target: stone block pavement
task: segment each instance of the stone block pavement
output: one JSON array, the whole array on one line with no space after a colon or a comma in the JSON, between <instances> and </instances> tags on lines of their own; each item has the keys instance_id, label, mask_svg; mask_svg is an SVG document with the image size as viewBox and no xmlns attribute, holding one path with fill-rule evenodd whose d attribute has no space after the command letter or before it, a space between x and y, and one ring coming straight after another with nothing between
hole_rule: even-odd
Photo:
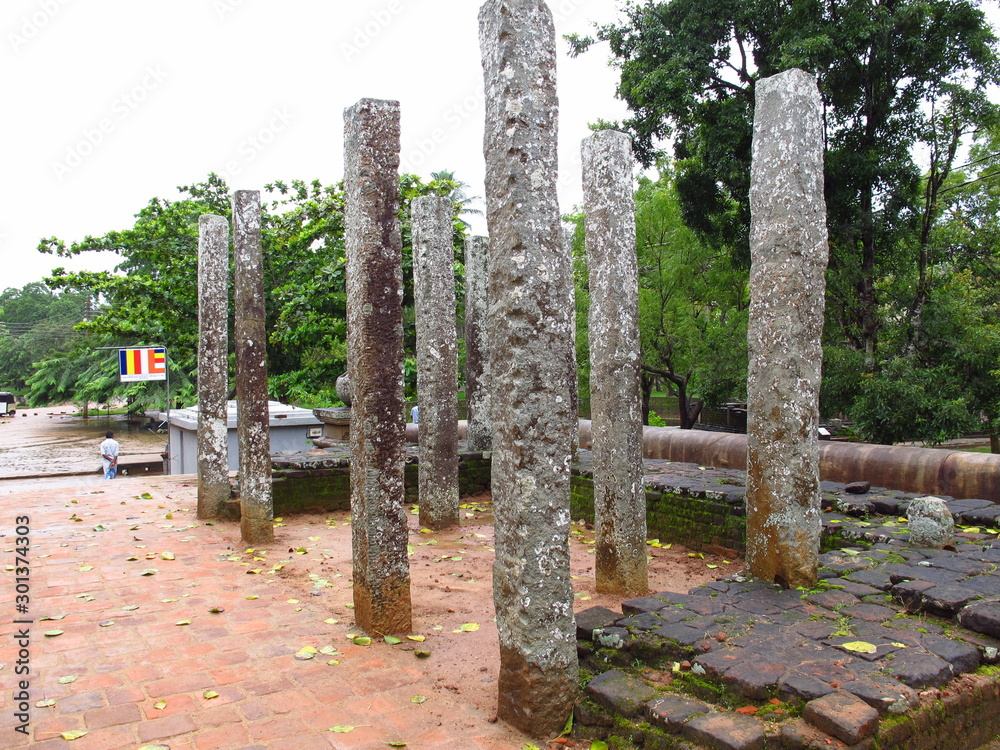
<instances>
[{"instance_id":1,"label":"stone block pavement","mask_svg":"<svg viewBox=\"0 0 1000 750\"><path fill-rule=\"evenodd\" d=\"M576 614L582 666L593 674L585 691L590 702L577 707L578 731L584 736L606 735L609 716L628 717L706 747L747 750L769 747L870 747L884 716L905 715L923 702L941 699L954 679L1000 661L1000 545L996 529L972 528L957 534L955 545L945 550L911 547L902 515L910 496L881 492L829 503L852 515L831 510L824 514L825 533L858 544L821 554L820 583L812 590L790 590L736 576L693 588L688 594L662 593L624 601L620 613L599 606ZM957 520L995 523L996 514L988 502L948 500ZM772 714L773 706L787 704L801 708L801 719L785 721L788 705ZM972 742L985 742L997 736L995 722ZM876 502L888 516L869 516ZM981 712L993 715L995 706Z\"/></svg>"},{"instance_id":2,"label":"stone block pavement","mask_svg":"<svg viewBox=\"0 0 1000 750\"><path fill-rule=\"evenodd\" d=\"M435 656L425 661L414 657L418 643L356 645L346 636L352 629L349 611L330 625L329 598L304 596L281 577L280 559L294 557L296 550L274 549L270 558L243 550L236 524L205 525L195 518L196 488L190 476L105 482L87 477L0 488L2 547L0 673L0 747L10 749L132 750L145 745L181 750L311 750L315 748L367 750L405 741L406 747L451 750L507 750L523 748L526 739L468 702L436 674L431 663L447 650L449 630L434 640ZM29 516L30 599L23 615L15 611L16 518ZM16 732L17 693L20 679L29 681L29 735ZM20 646L11 635L27 629L28 675L16 675ZM320 651L308 660L294 656L305 646ZM351 596L345 583L338 596L341 609ZM478 665L469 664L470 679L480 683ZM87 732L75 740L62 739L65 732ZM330 732L332 727L355 727L347 732Z\"/></svg>"},{"instance_id":3,"label":"stone block pavement","mask_svg":"<svg viewBox=\"0 0 1000 750\"><path fill-rule=\"evenodd\" d=\"M368 750L404 741L409 748L522 750L530 741L494 719L492 710L442 678L440 665L457 639L480 636L495 649L495 626L484 621L481 633L450 635L457 622L428 635L435 656L424 662L413 655L418 643L356 645L351 639L349 566L328 565L339 607L331 608L330 588L315 598L282 576L281 561L296 559L304 540L282 533L270 555L244 549L234 523L204 524L195 519L196 488L190 476L108 481L76 477L57 481L0 484L0 622L0 748L134 749L145 745L204 750L346 748ZM577 613L584 665L601 674L586 691L600 710L648 721L697 747L772 748L776 730L784 747L866 746L884 718L982 665L997 663L1000 644L1000 546L992 528L1000 514L985 500L948 500L957 522L984 528L960 533L954 550L913 549L899 520L911 496L874 488L860 495L824 482L824 532L857 549L823 554L822 585L805 593L730 577L680 594L668 593L630 599L618 612L602 608ZM705 694L664 691L674 672L634 668L637 664L672 664L724 689L742 703L766 706L773 697L805 706L802 719L782 725L717 707ZM742 473L647 460L647 481L688 494L722 493L737 510ZM24 615L16 613L17 516L29 515L30 600ZM19 645L13 635L28 628L30 735L16 733ZM475 655L450 667L469 684L483 682ZM607 721L582 709L577 716L578 736ZM594 670L595 641L603 653L620 656ZM297 660L303 646L331 652ZM62 739L63 732L86 732L76 740Z\"/></svg>"}]
</instances>

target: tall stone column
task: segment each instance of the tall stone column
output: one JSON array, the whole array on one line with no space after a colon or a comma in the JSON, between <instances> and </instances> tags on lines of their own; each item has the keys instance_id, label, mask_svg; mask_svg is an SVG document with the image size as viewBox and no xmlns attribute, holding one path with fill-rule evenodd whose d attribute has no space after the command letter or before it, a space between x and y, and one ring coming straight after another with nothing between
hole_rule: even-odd
<instances>
[{"instance_id":1,"label":"tall stone column","mask_svg":"<svg viewBox=\"0 0 1000 750\"><path fill-rule=\"evenodd\" d=\"M400 113L398 102L363 99L345 111L345 234L347 265L348 335L348 374L352 389L351 446L351 495L355 620L368 633L390 634L411 630L410 576L407 555L407 525L404 507L404 403L402 302L402 246L399 210Z\"/></svg>"},{"instance_id":2,"label":"tall stone column","mask_svg":"<svg viewBox=\"0 0 1000 750\"><path fill-rule=\"evenodd\" d=\"M233 213L237 406L239 461L239 482L241 506L241 535L244 542L255 544L269 543L274 539L271 473L263 268L261 241L261 207L259 191L235 191Z\"/></svg>"},{"instance_id":3,"label":"tall stone column","mask_svg":"<svg viewBox=\"0 0 1000 750\"><path fill-rule=\"evenodd\" d=\"M485 140L487 216L490 239L490 330L493 436L493 494L495 517L494 597L500 644L498 716L534 737L560 732L570 714L577 691L577 655L568 554L571 431L569 370L567 364L572 344L573 303L568 296L571 263L562 246L557 192L557 110L554 27L551 13L543 0L486 0L480 11L480 38L485 80L486 118Z\"/></svg>"},{"instance_id":4,"label":"tall stone column","mask_svg":"<svg viewBox=\"0 0 1000 750\"><path fill-rule=\"evenodd\" d=\"M823 132L820 95L814 78L801 70L793 69L757 82L751 184L751 253L748 393L747 560L752 575L789 587L812 586L816 581L821 527L819 483L818 406L822 358L821 337L824 319L825 270L829 260L823 182Z\"/></svg>"},{"instance_id":5,"label":"tall stone column","mask_svg":"<svg viewBox=\"0 0 1000 750\"><path fill-rule=\"evenodd\" d=\"M573 230L569 224L561 223L561 234L564 252L570 260L570 271L565 280L568 295L572 305L571 318L572 343L567 352L567 363L570 392L570 415L573 425L571 436L571 463L577 463L579 451L579 413L580 409L579 386L579 375L577 363L577 319L575 301L575 287L573 255Z\"/></svg>"},{"instance_id":6,"label":"tall stone column","mask_svg":"<svg viewBox=\"0 0 1000 750\"><path fill-rule=\"evenodd\" d=\"M467 446L469 451L489 451L492 447L492 426L490 413L489 364L489 341L487 321L488 309L488 263L489 241L487 237L476 236L465 238L465 325L467 430Z\"/></svg>"},{"instance_id":7,"label":"tall stone column","mask_svg":"<svg viewBox=\"0 0 1000 750\"><path fill-rule=\"evenodd\" d=\"M229 233L228 222L223 217L205 214L199 218L199 254L198 277L199 310L198 387L198 485L197 518L218 518L223 504L229 499L227 399L228 391L228 319Z\"/></svg>"},{"instance_id":8,"label":"tall stone column","mask_svg":"<svg viewBox=\"0 0 1000 750\"><path fill-rule=\"evenodd\" d=\"M596 548L596 585L599 592L626 595L644 594L648 589L645 486L643 481L639 330L638 325L638 275L632 171L633 165L631 139L623 133L605 129L584 140L582 148L583 187L590 298L589 325L592 438Z\"/></svg>"},{"instance_id":9,"label":"tall stone column","mask_svg":"<svg viewBox=\"0 0 1000 750\"><path fill-rule=\"evenodd\" d=\"M422 526L436 530L459 524L457 405L457 341L455 307L454 254L452 242L452 204L450 198L438 196L421 196L412 201L412 224L418 397L421 404L419 428L419 521Z\"/></svg>"}]
</instances>

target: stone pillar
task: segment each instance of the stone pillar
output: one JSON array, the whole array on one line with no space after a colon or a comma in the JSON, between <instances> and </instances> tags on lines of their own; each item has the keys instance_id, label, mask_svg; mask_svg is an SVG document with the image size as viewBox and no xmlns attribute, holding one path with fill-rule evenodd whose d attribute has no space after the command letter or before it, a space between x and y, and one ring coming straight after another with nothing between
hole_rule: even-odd
<instances>
[{"instance_id":1,"label":"stone pillar","mask_svg":"<svg viewBox=\"0 0 1000 750\"><path fill-rule=\"evenodd\" d=\"M823 186L823 129L820 97L815 79L801 70L793 69L757 82L751 185L751 253L748 392L747 561L752 575L789 587L810 586L816 583L821 526L819 482L818 411L822 356L821 337L824 319L825 270L829 259Z\"/></svg>"},{"instance_id":2,"label":"stone pillar","mask_svg":"<svg viewBox=\"0 0 1000 750\"><path fill-rule=\"evenodd\" d=\"M419 522L424 527L439 530L459 523L457 407L457 342L455 308L454 252L452 242L452 204L450 198L438 196L421 196L412 201L412 225L418 397L421 404L419 427Z\"/></svg>"},{"instance_id":3,"label":"stone pillar","mask_svg":"<svg viewBox=\"0 0 1000 750\"><path fill-rule=\"evenodd\" d=\"M487 218L490 237L490 366L493 432L492 480L495 517L494 597L500 644L498 716L533 737L560 732L571 712L577 691L577 655L568 552L571 430L567 360L572 343L573 303L567 295L571 263L562 246L557 192L557 110L554 25L551 13L543 0L486 0L480 11L480 38L485 80L486 118L485 138Z\"/></svg>"},{"instance_id":4,"label":"stone pillar","mask_svg":"<svg viewBox=\"0 0 1000 750\"><path fill-rule=\"evenodd\" d=\"M574 426L571 433L571 463L577 463L579 451L579 409L580 405L579 392L579 375L577 363L577 319L575 301L575 288L573 254L573 229L571 225L564 223L560 225L564 253L570 260L570 271L565 280L570 301L572 306L571 317L572 343L568 350L567 366L569 375L570 397L570 417Z\"/></svg>"},{"instance_id":5,"label":"stone pillar","mask_svg":"<svg viewBox=\"0 0 1000 750\"><path fill-rule=\"evenodd\" d=\"M468 237L465 241L465 326L467 430L467 446L469 451L490 451L492 446L492 430L490 414L489 368L489 340L487 323L488 307L488 263L489 241L488 237Z\"/></svg>"},{"instance_id":6,"label":"stone pillar","mask_svg":"<svg viewBox=\"0 0 1000 750\"><path fill-rule=\"evenodd\" d=\"M205 214L199 218L199 254L198 277L199 310L198 387L198 485L197 518L218 518L222 507L231 495L228 473L228 435L227 412L228 380L228 323L229 227L225 218Z\"/></svg>"},{"instance_id":7,"label":"stone pillar","mask_svg":"<svg viewBox=\"0 0 1000 750\"><path fill-rule=\"evenodd\" d=\"M411 625L410 579L407 552L408 531L404 505L404 403L402 302L402 246L399 210L400 111L398 102L363 99L345 111L345 235L347 268L348 336L348 374L352 389L351 444L351 495L355 618L358 625L371 634L409 632Z\"/></svg>"},{"instance_id":8,"label":"stone pillar","mask_svg":"<svg viewBox=\"0 0 1000 750\"><path fill-rule=\"evenodd\" d=\"M584 140L582 150L583 187L590 298L589 329L591 372L591 406L596 545L596 584L598 592L632 596L646 593L648 586L646 542L646 499L643 479L639 333L638 322L638 273L632 174L633 162L630 136L606 129Z\"/></svg>"},{"instance_id":9,"label":"stone pillar","mask_svg":"<svg viewBox=\"0 0 1000 750\"><path fill-rule=\"evenodd\" d=\"M237 406L241 534L243 541L252 544L265 544L273 541L273 523L265 319L263 276L263 258L261 244L261 207L259 191L235 191L233 213Z\"/></svg>"}]
</instances>

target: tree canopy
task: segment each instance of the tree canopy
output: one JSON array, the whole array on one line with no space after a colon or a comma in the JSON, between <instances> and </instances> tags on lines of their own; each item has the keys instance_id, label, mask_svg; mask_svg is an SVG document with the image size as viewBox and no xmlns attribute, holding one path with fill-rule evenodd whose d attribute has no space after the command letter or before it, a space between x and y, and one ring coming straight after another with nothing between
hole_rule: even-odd
<instances>
[{"instance_id":1,"label":"tree canopy","mask_svg":"<svg viewBox=\"0 0 1000 750\"><path fill-rule=\"evenodd\" d=\"M855 416L862 437L890 442L906 439L943 440L984 421L994 434L997 387L988 312L996 309L988 275L998 253L988 190L999 148L985 135L996 129L997 106L988 100L988 87L1000 81L997 40L975 0L673 0L666 2L628 0L621 22L597 27L596 38L569 37L576 54L600 40L607 43L620 76L618 92L632 114L620 127L633 135L637 157L647 167L657 160L668 142L673 146L679 207L684 222L710 249L728 253L735 269L749 263L749 181L755 82L795 66L815 74L822 96L826 137L825 186L831 253L828 281L823 404L825 413ZM982 142L970 165L957 164L972 138ZM892 394L907 388L924 393L907 406ZM979 176L963 171L969 167L983 168Z\"/></svg>"},{"instance_id":2,"label":"tree canopy","mask_svg":"<svg viewBox=\"0 0 1000 750\"><path fill-rule=\"evenodd\" d=\"M676 179L685 222L713 245L729 249L737 263L748 263L749 177L755 81L795 66L816 74L823 99L827 137L826 188L831 244L831 284L839 298L831 312L851 346L864 351L870 368L876 361L880 329L877 275L896 260L897 234L914 221L913 204L920 177L912 149L933 127L934 104L960 103L967 125L974 126L995 113L986 98L987 86L1000 80L995 38L976 0L673 0L666 2L626 2L624 22L598 27L597 38L609 42L614 64L621 71L618 92L633 114L623 125L634 137L638 159L648 166L656 159L661 139L672 137L676 156L683 165ZM570 37L577 53L595 42L589 38Z\"/></svg>"},{"instance_id":3,"label":"tree canopy","mask_svg":"<svg viewBox=\"0 0 1000 750\"><path fill-rule=\"evenodd\" d=\"M87 318L92 309L92 300L88 295L76 293L59 294L40 282L35 282L18 289L9 288L0 293L0 378L0 390L23 390L32 371L33 364L72 348L81 335L74 327Z\"/></svg>"},{"instance_id":4,"label":"tree canopy","mask_svg":"<svg viewBox=\"0 0 1000 750\"><path fill-rule=\"evenodd\" d=\"M199 215L210 213L231 218L229 191L223 179L213 174L203 182L180 187L178 199L154 198L137 214L133 227L70 243L52 237L41 242L39 250L65 257L91 252L114 252L122 258L115 272L68 272L57 268L46 281L53 290L95 301L93 314L80 319L76 329L85 334L71 351L40 361L28 384L32 401L72 400L106 402L114 396L126 398L138 409L163 402L163 386L146 382L118 384L116 360L98 347L158 344L169 347L174 403L189 404L195 400L197 353L197 256ZM335 380L346 368L346 316L343 187L293 181L264 186L262 224L270 396L305 406L336 403ZM412 305L412 251L409 235L411 199L424 194L458 195L463 201L462 184L450 177L425 183L412 174L400 176L404 253L404 305ZM464 223L457 217L463 206L456 201L454 232L459 260ZM409 356L412 390L414 366Z\"/></svg>"}]
</instances>

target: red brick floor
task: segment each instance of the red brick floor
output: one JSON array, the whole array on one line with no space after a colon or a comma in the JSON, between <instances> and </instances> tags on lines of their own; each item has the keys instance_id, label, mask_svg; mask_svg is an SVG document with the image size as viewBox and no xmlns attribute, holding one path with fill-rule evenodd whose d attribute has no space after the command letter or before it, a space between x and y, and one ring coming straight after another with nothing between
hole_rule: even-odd
<instances>
[{"instance_id":1,"label":"red brick floor","mask_svg":"<svg viewBox=\"0 0 1000 750\"><path fill-rule=\"evenodd\" d=\"M3 550L0 607L0 748L69 748L73 750L131 750L146 744L178 750L290 749L384 750L392 742L405 742L408 748L444 750L521 750L529 741L502 723L494 723L486 710L463 701L461 691L445 690L428 665L405 648L377 642L368 647L356 646L345 636L353 630L349 614L332 626L324 600L312 599L272 570L280 542L254 562L243 550L235 523L204 524L195 519L196 489L190 477L155 477L104 481L88 478L30 484L0 482L0 528ZM16 517L30 516L30 601L25 615L15 612ZM29 736L15 731L18 680L29 681ZM19 627L30 630L30 674L17 676L18 645L11 636ZM340 653L299 661L292 656L304 646L332 646ZM66 741L61 732L86 731L78 739ZM434 651L446 657L447 639L441 639ZM355 728L338 734L328 730L334 726ZM35 706L48 698L56 701L52 707ZM29 625L12 625L19 618L33 620ZM429 696L423 704L411 700L416 695ZM344 582L351 570L338 570ZM262 573L247 575L255 564Z\"/></svg>"}]
</instances>

